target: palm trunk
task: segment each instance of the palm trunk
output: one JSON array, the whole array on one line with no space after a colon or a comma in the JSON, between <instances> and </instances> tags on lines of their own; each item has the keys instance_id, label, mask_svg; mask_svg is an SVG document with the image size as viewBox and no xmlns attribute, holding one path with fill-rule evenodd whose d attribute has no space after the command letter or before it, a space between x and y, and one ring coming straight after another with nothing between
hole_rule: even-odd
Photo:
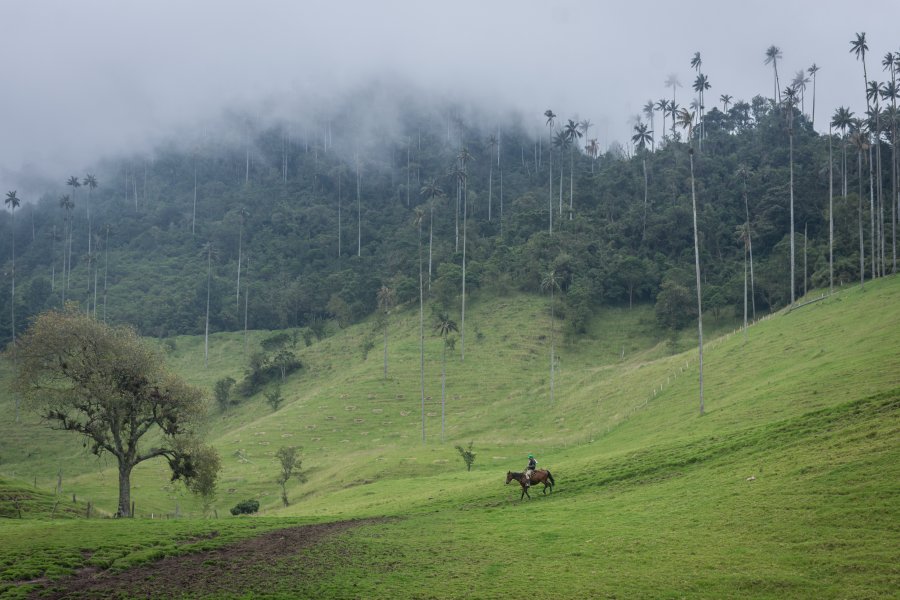
<instances>
[{"instance_id":1,"label":"palm trunk","mask_svg":"<svg viewBox=\"0 0 900 600\"><path fill-rule=\"evenodd\" d=\"M862 196L863 181L862 174L862 149L858 150L858 180L859 184L858 201L858 215L859 237L860 285L864 290L864 279L865 275L864 260L864 242Z\"/></svg>"},{"instance_id":2,"label":"palm trunk","mask_svg":"<svg viewBox=\"0 0 900 600\"><path fill-rule=\"evenodd\" d=\"M795 246L794 233L795 229L794 222L794 189L793 166L793 106L789 106L787 110L791 111L789 128L790 152L789 162L790 166L790 304L792 308L795 303Z\"/></svg>"},{"instance_id":3,"label":"palm trunk","mask_svg":"<svg viewBox=\"0 0 900 600\"><path fill-rule=\"evenodd\" d=\"M249 294L249 281L248 281L250 270L250 255L248 254L246 263L247 267L245 275L245 299L244 322L244 354L247 355L248 345L248 316Z\"/></svg>"},{"instance_id":4,"label":"palm trunk","mask_svg":"<svg viewBox=\"0 0 900 600\"><path fill-rule=\"evenodd\" d=\"M869 188L870 192L870 243L871 267L872 279L877 278L877 257L876 250L875 227L874 180L874 171L872 147L870 143L869 150L869 166L870 184Z\"/></svg>"},{"instance_id":5,"label":"palm trunk","mask_svg":"<svg viewBox=\"0 0 900 600\"><path fill-rule=\"evenodd\" d=\"M463 184L464 191L463 194L463 238L462 261L461 312L460 340L461 350L461 361L464 361L465 355L465 339L464 335L465 329L466 286L466 273L467 225L467 177Z\"/></svg>"},{"instance_id":6,"label":"palm trunk","mask_svg":"<svg viewBox=\"0 0 900 600\"><path fill-rule=\"evenodd\" d=\"M642 222L642 230L641 241L643 242L645 238L646 221L647 217L648 201L648 179L645 154L642 154L642 163L644 182L644 206Z\"/></svg>"},{"instance_id":7,"label":"palm trunk","mask_svg":"<svg viewBox=\"0 0 900 600\"><path fill-rule=\"evenodd\" d=\"M240 286L241 265L242 261L242 239L243 221L245 217L241 216L241 221L239 231L239 253L237 269L236 292L236 310L239 310Z\"/></svg>"},{"instance_id":8,"label":"palm trunk","mask_svg":"<svg viewBox=\"0 0 900 600\"><path fill-rule=\"evenodd\" d=\"M195 233L196 214L197 198L197 173L196 156L194 162L194 182L193 197L192 220L192 235L196 234Z\"/></svg>"},{"instance_id":9,"label":"palm trunk","mask_svg":"<svg viewBox=\"0 0 900 600\"><path fill-rule=\"evenodd\" d=\"M554 304L554 287L555 283L552 280L550 285L551 293L550 297L551 319L550 326L551 331L550 368L550 404L554 404L555 372L555 329L554 325L555 321Z\"/></svg>"},{"instance_id":10,"label":"palm trunk","mask_svg":"<svg viewBox=\"0 0 900 600\"><path fill-rule=\"evenodd\" d=\"M446 385L446 337L443 337L442 358L441 387L441 442L443 443L445 439L445 411Z\"/></svg>"},{"instance_id":11,"label":"palm trunk","mask_svg":"<svg viewBox=\"0 0 900 600\"><path fill-rule=\"evenodd\" d=\"M694 236L695 266L697 293L698 312L699 366L700 415L704 415L703 361L703 341L702 318L702 299L699 254L699 243L697 221L697 209L694 179L694 171L693 150L691 147L690 154L690 161Z\"/></svg>"},{"instance_id":12,"label":"palm trunk","mask_svg":"<svg viewBox=\"0 0 900 600\"><path fill-rule=\"evenodd\" d=\"M569 216L569 220L573 220L573 207L574 185L574 149L570 153L570 193Z\"/></svg>"},{"instance_id":13,"label":"palm trunk","mask_svg":"<svg viewBox=\"0 0 900 600\"><path fill-rule=\"evenodd\" d=\"M833 228L833 176L832 129L829 125L829 294L833 293ZM816 105L814 101L813 107Z\"/></svg>"},{"instance_id":14,"label":"palm trunk","mask_svg":"<svg viewBox=\"0 0 900 600\"><path fill-rule=\"evenodd\" d=\"M211 270L211 250L208 250L208 277L207 294L206 311L205 326L204 349L204 363L206 368L208 368L209 340L209 323L210 301Z\"/></svg>"},{"instance_id":15,"label":"palm trunk","mask_svg":"<svg viewBox=\"0 0 900 600\"><path fill-rule=\"evenodd\" d=\"M357 183L356 187L357 195L358 221L358 257L362 256L361 255L361 203L360 184L361 186L360 177L360 165L358 155L357 158Z\"/></svg>"},{"instance_id":16,"label":"palm trunk","mask_svg":"<svg viewBox=\"0 0 900 600\"><path fill-rule=\"evenodd\" d=\"M420 316L420 330L419 334L420 340L420 381L421 403L422 435L422 442L426 443L425 414L425 396L424 373L424 321L423 302L424 298L423 281L422 256L421 245L421 220L418 225L419 267L419 286Z\"/></svg>"},{"instance_id":17,"label":"palm trunk","mask_svg":"<svg viewBox=\"0 0 900 600\"><path fill-rule=\"evenodd\" d=\"M492 191L493 187L492 182L493 166L493 162L489 157L489 162L490 166L489 171L489 191L488 214L488 221L491 222L492 220Z\"/></svg>"},{"instance_id":18,"label":"palm trunk","mask_svg":"<svg viewBox=\"0 0 900 600\"><path fill-rule=\"evenodd\" d=\"M429 214L429 240L428 263L428 286L429 292L431 291L432 273L433 245L433 225L434 203L434 199L432 197Z\"/></svg>"},{"instance_id":19,"label":"palm trunk","mask_svg":"<svg viewBox=\"0 0 900 600\"><path fill-rule=\"evenodd\" d=\"M341 183L341 173L342 172L338 171L338 229L337 250L337 254L339 258L341 255L341 236L342 216L342 212Z\"/></svg>"},{"instance_id":20,"label":"palm trunk","mask_svg":"<svg viewBox=\"0 0 900 600\"><path fill-rule=\"evenodd\" d=\"M808 225L809 224L805 223L804 230L804 257L803 255L804 263L804 275L803 284L804 296L806 296L808 292L807 281L807 261L808 255L807 251L808 233Z\"/></svg>"},{"instance_id":21,"label":"palm trunk","mask_svg":"<svg viewBox=\"0 0 900 600\"><path fill-rule=\"evenodd\" d=\"M549 184L549 234L553 234L553 215L552 206L553 202L552 183L553 179L552 168L552 147L549 153L549 158L548 160L550 173Z\"/></svg>"},{"instance_id":22,"label":"palm trunk","mask_svg":"<svg viewBox=\"0 0 900 600\"><path fill-rule=\"evenodd\" d=\"M107 225L105 248L105 263L104 270L103 307L103 320L105 324L107 315L107 298L108 266L108 251L109 247L108 238L109 230Z\"/></svg>"}]
</instances>

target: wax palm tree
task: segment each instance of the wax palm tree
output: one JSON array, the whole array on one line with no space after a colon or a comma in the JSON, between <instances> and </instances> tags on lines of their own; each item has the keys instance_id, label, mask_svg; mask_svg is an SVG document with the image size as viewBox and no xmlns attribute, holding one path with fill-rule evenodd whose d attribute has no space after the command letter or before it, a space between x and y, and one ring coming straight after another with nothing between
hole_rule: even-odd
<instances>
[{"instance_id":1,"label":"wax palm tree","mask_svg":"<svg viewBox=\"0 0 900 600\"><path fill-rule=\"evenodd\" d=\"M211 265L213 258L218 258L218 252L210 240L203 245L200 254L205 254L207 259L207 287L206 310L205 323L204 346L204 366L208 369L209 343L209 326L210 306L211 284Z\"/></svg>"},{"instance_id":2,"label":"wax palm tree","mask_svg":"<svg viewBox=\"0 0 900 600\"><path fill-rule=\"evenodd\" d=\"M693 90L698 93L698 121L700 129L700 134L698 140L699 146L699 150L702 151L703 129L703 117L705 105L704 100L704 92L710 88L709 81L705 74L699 73L695 79L693 86Z\"/></svg>"},{"instance_id":3,"label":"wax palm tree","mask_svg":"<svg viewBox=\"0 0 900 600\"><path fill-rule=\"evenodd\" d=\"M897 83L897 71L900 66L900 51L895 55L889 51L882 61L883 69L890 72L891 80L883 85L881 93L883 100L890 100L891 106L886 109L886 115L891 133L891 156L892 176L891 199L892 243L892 273L896 273L896 236L897 214L898 190L897 135L898 117L897 100L900 96L900 88Z\"/></svg>"},{"instance_id":4,"label":"wax palm tree","mask_svg":"<svg viewBox=\"0 0 900 600\"><path fill-rule=\"evenodd\" d=\"M774 73L774 86L775 94L772 95L774 100L777 94L777 102L781 104L781 95L777 67L777 61L782 58L782 52L780 48L774 45L772 45L766 49L764 65L772 64Z\"/></svg>"},{"instance_id":5,"label":"wax palm tree","mask_svg":"<svg viewBox=\"0 0 900 600\"><path fill-rule=\"evenodd\" d=\"M574 175L574 152L578 145L578 141L584 136L578 124L571 119L569 119L565 128L565 132L570 142L570 193L569 216L569 220L573 220Z\"/></svg>"},{"instance_id":6,"label":"wax palm tree","mask_svg":"<svg viewBox=\"0 0 900 600\"><path fill-rule=\"evenodd\" d=\"M696 285L697 289L699 353L699 379L700 401L700 414L704 415L703 362L702 302L701 283L699 256L699 238L697 224L697 209L694 176L694 155L692 142L693 138L694 114L686 109L682 109L678 114L678 124L686 130L689 144L690 169L691 174L692 207L693 217Z\"/></svg>"},{"instance_id":7,"label":"wax palm tree","mask_svg":"<svg viewBox=\"0 0 900 600\"><path fill-rule=\"evenodd\" d=\"M870 130L873 134L873 140L875 151L875 163L876 167L875 182L875 192L877 196L877 206L872 209L872 222L879 221L877 225L878 235L873 235L873 243L877 242L881 251L873 252L874 261L873 266L876 270L883 269L884 261L884 229L882 225L883 215L882 177L881 140L882 133L880 100L881 96L881 85L874 80L869 82L867 90L867 99L872 107L869 114Z\"/></svg>"},{"instance_id":8,"label":"wax palm tree","mask_svg":"<svg viewBox=\"0 0 900 600\"><path fill-rule=\"evenodd\" d=\"M236 290L236 310L239 310L240 288L240 283L242 259L242 238L245 221L249 213L243 206L239 210L239 252L237 269Z\"/></svg>"},{"instance_id":9,"label":"wax palm tree","mask_svg":"<svg viewBox=\"0 0 900 600\"><path fill-rule=\"evenodd\" d=\"M589 141L585 148L586 151L591 158L591 173L594 174L594 163L596 159L599 152L598 140L594 138Z\"/></svg>"},{"instance_id":10,"label":"wax palm tree","mask_svg":"<svg viewBox=\"0 0 900 600\"><path fill-rule=\"evenodd\" d=\"M438 199L445 197L444 191L438 184L436 179L432 178L426 181L420 192L422 196L428 199L429 209L429 247L428 270L428 279L429 291L432 278L432 259L433 237L433 218L435 205Z\"/></svg>"},{"instance_id":11,"label":"wax palm tree","mask_svg":"<svg viewBox=\"0 0 900 600\"><path fill-rule=\"evenodd\" d=\"M459 153L457 158L462 169L464 177L463 182L463 233L462 266L461 301L461 319L460 332L461 360L464 361L465 353L464 337L465 325L466 292L467 246L467 179L468 181L467 166L468 162L473 159L466 146Z\"/></svg>"},{"instance_id":12,"label":"wax palm tree","mask_svg":"<svg viewBox=\"0 0 900 600\"><path fill-rule=\"evenodd\" d=\"M543 278L541 282L541 289L545 291L549 290L550 294L550 304L551 314L550 325L551 329L550 342L550 403L553 404L554 400L554 386L555 362L555 319L554 292L560 288L559 279L555 270L550 270Z\"/></svg>"},{"instance_id":13,"label":"wax palm tree","mask_svg":"<svg viewBox=\"0 0 900 600\"><path fill-rule=\"evenodd\" d=\"M589 133L589 128L593 127L593 123L588 119L583 119L578 123L578 127L584 139L588 139L587 137Z\"/></svg>"},{"instance_id":14,"label":"wax palm tree","mask_svg":"<svg viewBox=\"0 0 900 600\"><path fill-rule=\"evenodd\" d=\"M787 113L789 140L789 166L790 180L789 185L790 207L790 303L792 308L795 303L795 274L794 203L793 151L794 125L793 127L794 115L794 111L797 99L797 89L793 86L788 86L784 92L784 103Z\"/></svg>"},{"instance_id":15,"label":"wax palm tree","mask_svg":"<svg viewBox=\"0 0 900 600\"><path fill-rule=\"evenodd\" d=\"M70 215L69 236L68 244L69 248L68 253L68 259L69 263L67 269L66 284L66 288L68 288L70 284L70 279L72 255L73 229L74 222ZM79 187L81 187L81 183L76 176L72 176L67 180L66 185L72 186L72 199L74 203L76 192Z\"/></svg>"},{"instance_id":16,"label":"wax palm tree","mask_svg":"<svg viewBox=\"0 0 900 600\"><path fill-rule=\"evenodd\" d=\"M663 134L664 139L666 130L667 131L665 122L668 111L668 99L659 99L655 105L655 109L662 114L663 118L662 128Z\"/></svg>"},{"instance_id":17,"label":"wax palm tree","mask_svg":"<svg viewBox=\"0 0 900 600\"><path fill-rule=\"evenodd\" d=\"M668 103L668 110L670 118L672 122L671 130L673 140L675 137L675 127L677 123L679 113L682 109L682 107L673 101Z\"/></svg>"},{"instance_id":18,"label":"wax palm tree","mask_svg":"<svg viewBox=\"0 0 900 600\"><path fill-rule=\"evenodd\" d=\"M743 195L745 206L745 230L747 250L749 257L750 295L753 321L755 321L756 317L755 310L755 286L752 247L752 229L750 224L748 192L747 187L747 180L750 174L750 168L745 165L741 165L738 169L737 174L742 181L743 191ZM746 312L746 298L745 300L745 314ZM746 313L745 315L745 326L746 324Z\"/></svg>"},{"instance_id":19,"label":"wax palm tree","mask_svg":"<svg viewBox=\"0 0 900 600\"><path fill-rule=\"evenodd\" d=\"M863 158L869 147L868 137L864 131L864 126L862 121L854 118L852 126L853 130L850 136L850 144L856 149L858 158L858 181L859 185L858 196L858 222L860 269L860 285L864 289L864 278L865 274L864 261L863 206L863 198L862 194L863 182L862 167L863 169Z\"/></svg>"},{"instance_id":20,"label":"wax palm tree","mask_svg":"<svg viewBox=\"0 0 900 600\"><path fill-rule=\"evenodd\" d=\"M498 147L498 139L495 135L491 134L488 139L488 143L489 153L488 157L489 167L489 191L488 214L488 222L492 221L492 197L493 183L492 185L493 177L493 162L492 158L494 149Z\"/></svg>"},{"instance_id":21,"label":"wax palm tree","mask_svg":"<svg viewBox=\"0 0 900 600\"><path fill-rule=\"evenodd\" d=\"M676 74L669 74L665 82L665 87L672 87L672 101L669 105L669 113L673 116L672 129L673 138L675 131L675 120L674 116L678 107L676 103L676 88L683 87Z\"/></svg>"},{"instance_id":22,"label":"wax palm tree","mask_svg":"<svg viewBox=\"0 0 900 600\"><path fill-rule=\"evenodd\" d=\"M441 442L444 442L445 424L445 410L446 388L446 350L449 343L447 338L451 332L458 331L456 323L445 312L438 315L434 328L435 330L442 339L442 361L441 384Z\"/></svg>"},{"instance_id":23,"label":"wax palm tree","mask_svg":"<svg viewBox=\"0 0 900 600\"><path fill-rule=\"evenodd\" d=\"M644 186L644 207L642 223L642 242L644 237L648 204L648 178L646 160L647 145L653 142L653 131L648 129L647 125L639 122L632 128L635 132L631 139L637 148L637 151L641 158L643 170Z\"/></svg>"},{"instance_id":24,"label":"wax palm tree","mask_svg":"<svg viewBox=\"0 0 900 600\"><path fill-rule=\"evenodd\" d=\"M858 60L862 62L864 77L864 89L868 91L868 82L865 58L866 53L869 49L866 40L866 36L865 31L861 33L856 33L856 39L849 42L851 46L850 53L854 54ZM867 110L869 107L867 97Z\"/></svg>"},{"instance_id":25,"label":"wax palm tree","mask_svg":"<svg viewBox=\"0 0 900 600\"><path fill-rule=\"evenodd\" d=\"M571 146L571 140L566 133L565 130L558 130L554 136L553 140L552 147L558 149L560 158L560 185L558 186L559 194L559 214L561 217L562 209L562 181L563 177L562 164L564 152Z\"/></svg>"},{"instance_id":26,"label":"wax palm tree","mask_svg":"<svg viewBox=\"0 0 900 600\"><path fill-rule=\"evenodd\" d=\"M820 68L814 63L807 69L807 73L811 76L812 80L812 87L813 91L812 102L811 120L811 124L814 128L815 118L816 88L816 76Z\"/></svg>"},{"instance_id":27,"label":"wax palm tree","mask_svg":"<svg viewBox=\"0 0 900 600\"><path fill-rule=\"evenodd\" d=\"M791 85L797 93L799 95L801 108L801 114L805 114L805 92L807 85L811 80L806 75L804 70L800 69L796 73Z\"/></svg>"},{"instance_id":28,"label":"wax palm tree","mask_svg":"<svg viewBox=\"0 0 900 600\"><path fill-rule=\"evenodd\" d=\"M552 236L553 231L552 216L553 216L552 209L553 200L552 187L553 176L552 169L552 156L553 134L553 129L557 115L553 113L551 109L547 109L544 113L544 115L547 119L546 124L548 126L549 134L549 142L548 146L549 158L549 168L550 172L549 181L549 204L550 208L549 215L549 232Z\"/></svg>"},{"instance_id":29,"label":"wax palm tree","mask_svg":"<svg viewBox=\"0 0 900 600\"><path fill-rule=\"evenodd\" d=\"M420 329L419 333L420 349L420 376L421 408L422 430L422 440L424 444L426 440L425 419L425 397L424 374L424 288L422 258L422 245L421 236L422 222L424 219L424 210L418 205L414 210L413 225L417 228L418 248L419 280L419 297Z\"/></svg>"},{"instance_id":30,"label":"wax palm tree","mask_svg":"<svg viewBox=\"0 0 900 600\"><path fill-rule=\"evenodd\" d=\"M65 211L64 218L63 245L63 260L62 305L65 306L69 277L69 270L71 263L70 255L71 251L72 213L74 207L74 203L68 194L61 196L59 203L61 208Z\"/></svg>"},{"instance_id":31,"label":"wax palm tree","mask_svg":"<svg viewBox=\"0 0 900 600\"><path fill-rule=\"evenodd\" d=\"M831 121L831 125L836 128L841 130L842 138L842 195L846 197L848 192L847 185L847 162L846 158L847 132L851 127L853 123L853 112L847 107L839 107L834 114Z\"/></svg>"},{"instance_id":32,"label":"wax palm tree","mask_svg":"<svg viewBox=\"0 0 900 600\"><path fill-rule=\"evenodd\" d=\"M702 65L702 61L700 52L699 51L694 54L691 60L690 64L692 68L693 68L699 73Z\"/></svg>"},{"instance_id":33,"label":"wax palm tree","mask_svg":"<svg viewBox=\"0 0 900 600\"><path fill-rule=\"evenodd\" d=\"M829 294L833 293L833 233L834 229L833 212L833 155L832 148L833 134L831 125L829 125L829 135L828 139L829 153Z\"/></svg>"},{"instance_id":34,"label":"wax palm tree","mask_svg":"<svg viewBox=\"0 0 900 600\"><path fill-rule=\"evenodd\" d=\"M15 210L21 205L21 201L17 194L17 190L7 192L4 202L11 212L12 263L11 312L11 327L13 347L15 347L16 332L15 307L15 283L16 277L15 254L16 247L15 240ZM17 404L17 415L18 413L18 402Z\"/></svg>"},{"instance_id":35,"label":"wax palm tree","mask_svg":"<svg viewBox=\"0 0 900 600\"><path fill-rule=\"evenodd\" d=\"M654 119L655 113L655 106L653 100L648 100L646 104L642 108L643 115L648 119L650 126L651 130L655 129ZM655 145L651 138L651 149L655 151Z\"/></svg>"},{"instance_id":36,"label":"wax palm tree","mask_svg":"<svg viewBox=\"0 0 900 600\"><path fill-rule=\"evenodd\" d=\"M726 94L722 94L720 97L720 101L723 105L723 113L727 115L728 111L728 105L732 103L733 96Z\"/></svg>"},{"instance_id":37,"label":"wax palm tree","mask_svg":"<svg viewBox=\"0 0 900 600\"><path fill-rule=\"evenodd\" d=\"M107 285L108 281L109 235L111 229L111 225L107 223L104 228L105 233L104 250L105 257L104 272L103 301L103 321L106 322L107 308L107 293L108 289Z\"/></svg>"},{"instance_id":38,"label":"wax palm tree","mask_svg":"<svg viewBox=\"0 0 900 600\"><path fill-rule=\"evenodd\" d=\"M83 179L83 184L88 190L88 197L86 207L88 226L88 253L91 254L92 226L91 215L90 208L92 193L99 185L95 176L91 174L87 174Z\"/></svg>"},{"instance_id":39,"label":"wax palm tree","mask_svg":"<svg viewBox=\"0 0 900 600\"><path fill-rule=\"evenodd\" d=\"M376 297L378 308L382 320L384 341L383 358L383 378L387 380L388 372L388 323L390 313L396 303L396 295L393 289L383 284L376 293Z\"/></svg>"}]
</instances>

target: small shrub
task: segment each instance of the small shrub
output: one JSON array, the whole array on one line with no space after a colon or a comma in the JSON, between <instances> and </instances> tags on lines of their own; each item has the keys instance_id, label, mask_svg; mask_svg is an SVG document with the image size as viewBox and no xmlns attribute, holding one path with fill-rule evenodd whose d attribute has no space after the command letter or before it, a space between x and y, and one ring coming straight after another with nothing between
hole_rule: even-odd
<instances>
[{"instance_id":1,"label":"small shrub","mask_svg":"<svg viewBox=\"0 0 900 600\"><path fill-rule=\"evenodd\" d=\"M264 339L260 343L262 348L267 351L272 351L280 349L292 340L291 335L285 332L281 332Z\"/></svg>"},{"instance_id":2,"label":"small shrub","mask_svg":"<svg viewBox=\"0 0 900 600\"><path fill-rule=\"evenodd\" d=\"M476 455L472 450L473 448L473 443L471 440L467 448L463 448L461 445L457 445L456 448L467 467L467 471L471 471L472 464L474 463Z\"/></svg>"},{"instance_id":3,"label":"small shrub","mask_svg":"<svg viewBox=\"0 0 900 600\"><path fill-rule=\"evenodd\" d=\"M269 390L264 393L266 401L271 407L276 412L284 400L284 397L282 396L280 386L276 386Z\"/></svg>"},{"instance_id":4,"label":"small shrub","mask_svg":"<svg viewBox=\"0 0 900 600\"><path fill-rule=\"evenodd\" d=\"M243 514L253 514L259 511L259 502L255 500L246 500L239 503L234 507L230 509L231 514L235 516Z\"/></svg>"},{"instance_id":5,"label":"small shrub","mask_svg":"<svg viewBox=\"0 0 900 600\"><path fill-rule=\"evenodd\" d=\"M214 388L214 396L219 407L222 411L226 410L231 402L231 391L236 382L232 377L226 377L216 381Z\"/></svg>"}]
</instances>

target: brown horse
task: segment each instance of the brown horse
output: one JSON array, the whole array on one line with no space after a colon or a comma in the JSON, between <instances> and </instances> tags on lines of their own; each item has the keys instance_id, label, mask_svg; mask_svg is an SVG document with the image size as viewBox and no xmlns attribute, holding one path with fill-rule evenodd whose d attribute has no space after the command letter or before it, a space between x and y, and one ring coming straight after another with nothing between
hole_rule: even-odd
<instances>
[{"instance_id":1,"label":"brown horse","mask_svg":"<svg viewBox=\"0 0 900 600\"><path fill-rule=\"evenodd\" d=\"M555 481L549 470L540 469L533 472L530 480L532 484L540 483L544 483L543 494L547 493L548 487L552 493ZM520 496L520 500L527 496L531 499L528 489L529 486L524 473L520 472L515 472L507 471L506 484L509 484L511 480L516 480L522 486L522 493Z\"/></svg>"}]
</instances>

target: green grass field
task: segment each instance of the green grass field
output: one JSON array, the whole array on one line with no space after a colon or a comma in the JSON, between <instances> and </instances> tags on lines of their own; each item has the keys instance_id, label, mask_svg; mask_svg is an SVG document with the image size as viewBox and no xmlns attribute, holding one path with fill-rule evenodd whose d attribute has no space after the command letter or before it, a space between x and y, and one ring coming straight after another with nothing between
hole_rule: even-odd
<instances>
[{"instance_id":1,"label":"green grass field","mask_svg":"<svg viewBox=\"0 0 900 600\"><path fill-rule=\"evenodd\" d=\"M86 454L75 436L46 429L29 413L15 425L12 397L0 391L0 491L27 490L39 497L21 520L6 511L0 519L0 593L13 598L84 567L116 571L172 555L210 551L273 529L316 522L387 516L387 521L362 524L252 571L228 589L182 588L187 597L511 597L660 597L863 598L894 597L900 584L900 281L893 276L763 320L743 333L729 320L705 322L705 415L700 416L693 330L683 332L673 355L669 341L656 337L651 308L609 309L598 314L585 338L562 343L553 403L549 393L549 315L545 298L525 296L476 299L467 314L464 362L460 360L461 340L447 362L446 440L441 441L440 339L426 332L426 442L422 444L417 309L398 312L389 329L389 374L383 378L381 336L369 322L348 328L299 351L305 368L283 382L284 405L274 413L260 395L223 414L213 410L208 435L224 460L214 518L202 518L199 502L170 481L161 462L140 466L133 480L138 519L80 519L89 500L99 516L115 509L115 463ZM177 337L168 353L170 364L192 382L208 389L222 376L240 378L245 364L243 335L218 333L211 340L210 369L203 369L203 338ZM530 451L555 474L555 493L520 502L518 484L504 485L506 470L521 470ZM274 452L282 445L300 446L308 482L289 486L290 507L281 508ZM259 518L226 518L228 508L250 497L263 505ZM473 441L478 458L468 473L453 446ZM68 515L51 513L60 476ZM255 348L270 332L251 332L250 346ZM364 361L361 348L367 337L377 342Z\"/></svg>"}]
</instances>

